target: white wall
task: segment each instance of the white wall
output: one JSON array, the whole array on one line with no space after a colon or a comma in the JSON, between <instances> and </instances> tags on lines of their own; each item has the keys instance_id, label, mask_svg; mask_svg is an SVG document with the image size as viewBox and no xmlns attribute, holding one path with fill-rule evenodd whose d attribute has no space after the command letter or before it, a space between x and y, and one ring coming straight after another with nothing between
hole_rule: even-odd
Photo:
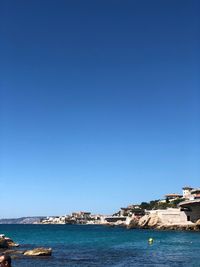
<instances>
[{"instance_id":1,"label":"white wall","mask_svg":"<svg viewBox=\"0 0 200 267\"><path fill-rule=\"evenodd\" d=\"M180 209L173 208L169 208L165 210L156 210L152 212L158 213L157 214L158 216L161 222L161 223L166 224L184 224L188 223L187 218L187 216L184 211L180 211Z\"/></svg>"}]
</instances>

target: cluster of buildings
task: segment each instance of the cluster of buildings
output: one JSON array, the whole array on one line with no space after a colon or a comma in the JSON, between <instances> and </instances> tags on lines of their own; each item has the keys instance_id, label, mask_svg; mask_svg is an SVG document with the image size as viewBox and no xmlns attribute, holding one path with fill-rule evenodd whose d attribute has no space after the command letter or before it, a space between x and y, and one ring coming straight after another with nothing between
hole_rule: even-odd
<instances>
[{"instance_id":1,"label":"cluster of buildings","mask_svg":"<svg viewBox=\"0 0 200 267\"><path fill-rule=\"evenodd\" d=\"M166 201L172 202L170 201L178 200L180 201L178 205L179 211L182 216L183 216L184 220L188 221L195 222L199 219L200 219L200 188L193 188L189 186L185 186L187 187L183 187L183 191L182 195L176 194L167 194L166 197Z\"/></svg>"},{"instance_id":2,"label":"cluster of buildings","mask_svg":"<svg viewBox=\"0 0 200 267\"><path fill-rule=\"evenodd\" d=\"M193 188L189 186L187 186L182 188L182 194L177 194L175 193L167 194L166 195L165 194L166 200L170 201L168 202L173 201L177 199L184 200L196 201L194 200L199 199L200 199L200 188Z\"/></svg>"},{"instance_id":3,"label":"cluster of buildings","mask_svg":"<svg viewBox=\"0 0 200 267\"><path fill-rule=\"evenodd\" d=\"M195 222L200 219L200 188L183 187L183 199L185 200L179 203L180 210L184 212L187 217L187 221Z\"/></svg>"},{"instance_id":4,"label":"cluster of buildings","mask_svg":"<svg viewBox=\"0 0 200 267\"><path fill-rule=\"evenodd\" d=\"M156 210L149 211L146 213L155 214L159 217L159 218L162 223L167 225L174 224L181 224L179 225L185 224L196 223L200 218L200 188L193 188L189 186L187 186L182 188L182 194L171 193L165 195L165 199L161 201L167 203L177 202L177 207L175 208L160 209Z\"/></svg>"},{"instance_id":5,"label":"cluster of buildings","mask_svg":"<svg viewBox=\"0 0 200 267\"><path fill-rule=\"evenodd\" d=\"M44 219L41 219L40 223L45 224L100 224L102 219L102 216L100 215L94 215L89 212L81 211L79 212L73 212L71 215L55 216L48 217Z\"/></svg>"},{"instance_id":6,"label":"cluster of buildings","mask_svg":"<svg viewBox=\"0 0 200 267\"><path fill-rule=\"evenodd\" d=\"M194 188L187 186L183 188L182 194L178 194L174 193L166 194L164 199L157 201L160 203L177 203L176 208L158 209L146 210L142 209L140 205L129 205L128 207L122 208L116 213L112 215L108 216L102 215L94 215L89 212L79 211L81 212L74 212L70 215L48 217L44 219L42 219L40 223L45 224L113 224L117 225L124 224L128 225L130 221L134 218L140 218L146 215L151 214L156 215L162 223L167 224L183 224L194 223L200 219L200 188Z\"/></svg>"}]
</instances>

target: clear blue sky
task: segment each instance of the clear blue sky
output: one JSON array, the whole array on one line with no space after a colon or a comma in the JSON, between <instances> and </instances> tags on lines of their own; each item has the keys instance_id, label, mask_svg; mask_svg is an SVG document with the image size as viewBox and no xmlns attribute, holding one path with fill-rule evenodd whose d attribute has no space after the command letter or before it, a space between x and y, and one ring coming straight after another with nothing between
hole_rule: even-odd
<instances>
[{"instance_id":1,"label":"clear blue sky","mask_svg":"<svg viewBox=\"0 0 200 267\"><path fill-rule=\"evenodd\" d=\"M200 44L200 2L191 0L114 1L81 1L51 1L3 0L0 4L0 23L1 27L0 48L0 123L0 217L16 217L26 215L49 215L66 214L76 210L87 210L97 213L112 213L129 204L161 198L165 193L180 192L183 185L200 186L200 54L199 50Z\"/></svg>"}]
</instances>

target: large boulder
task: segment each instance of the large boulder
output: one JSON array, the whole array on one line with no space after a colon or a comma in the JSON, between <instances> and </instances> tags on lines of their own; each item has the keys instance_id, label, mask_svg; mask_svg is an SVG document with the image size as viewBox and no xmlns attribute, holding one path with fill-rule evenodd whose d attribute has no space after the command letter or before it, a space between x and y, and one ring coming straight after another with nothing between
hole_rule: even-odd
<instances>
[{"instance_id":1,"label":"large boulder","mask_svg":"<svg viewBox=\"0 0 200 267\"><path fill-rule=\"evenodd\" d=\"M18 250L12 249L8 249L4 251L3 250L3 254L13 255L14 254L24 254L24 250Z\"/></svg>"},{"instance_id":2,"label":"large boulder","mask_svg":"<svg viewBox=\"0 0 200 267\"><path fill-rule=\"evenodd\" d=\"M4 256L6 253L6 255L10 255L12 259L17 259L22 257L24 252L23 250L8 249L7 249L3 251Z\"/></svg>"},{"instance_id":3,"label":"large boulder","mask_svg":"<svg viewBox=\"0 0 200 267\"><path fill-rule=\"evenodd\" d=\"M7 249L9 247L7 241L6 242L5 238L0 238L0 248L3 249Z\"/></svg>"},{"instance_id":4,"label":"large boulder","mask_svg":"<svg viewBox=\"0 0 200 267\"><path fill-rule=\"evenodd\" d=\"M150 220L150 216L148 215L143 215L145 216L141 217L138 223L139 227L142 228L147 228L149 220Z\"/></svg>"},{"instance_id":5,"label":"large boulder","mask_svg":"<svg viewBox=\"0 0 200 267\"><path fill-rule=\"evenodd\" d=\"M10 238L5 236L6 235L1 234L0 237L0 248L5 249L12 247L17 247L20 245L16 243Z\"/></svg>"},{"instance_id":6,"label":"large boulder","mask_svg":"<svg viewBox=\"0 0 200 267\"><path fill-rule=\"evenodd\" d=\"M24 252L24 255L27 256L51 256L52 253L52 249L50 248L36 248L32 250L28 250Z\"/></svg>"},{"instance_id":7,"label":"large boulder","mask_svg":"<svg viewBox=\"0 0 200 267\"><path fill-rule=\"evenodd\" d=\"M5 241L7 242L9 248L10 247L19 247L19 244L14 242L13 240L8 237L5 237Z\"/></svg>"},{"instance_id":8,"label":"large boulder","mask_svg":"<svg viewBox=\"0 0 200 267\"><path fill-rule=\"evenodd\" d=\"M195 226L196 227L194 227L196 231L200 231L200 219L196 221Z\"/></svg>"},{"instance_id":9,"label":"large boulder","mask_svg":"<svg viewBox=\"0 0 200 267\"><path fill-rule=\"evenodd\" d=\"M197 220L195 224L196 226L200 226L200 219L198 220Z\"/></svg>"},{"instance_id":10,"label":"large boulder","mask_svg":"<svg viewBox=\"0 0 200 267\"><path fill-rule=\"evenodd\" d=\"M153 213L151 214L150 214L148 222L148 227L153 228L157 227L160 223L161 223L159 218L157 214L158 213Z\"/></svg>"},{"instance_id":11,"label":"large boulder","mask_svg":"<svg viewBox=\"0 0 200 267\"><path fill-rule=\"evenodd\" d=\"M127 226L128 229L133 229L138 228L139 219L137 217L133 217L130 221L128 225Z\"/></svg>"},{"instance_id":12,"label":"large boulder","mask_svg":"<svg viewBox=\"0 0 200 267\"><path fill-rule=\"evenodd\" d=\"M161 223L159 216L158 217L157 213L150 213L152 214L145 215L142 217L140 219L138 223L139 228L155 228L159 227L159 226Z\"/></svg>"}]
</instances>

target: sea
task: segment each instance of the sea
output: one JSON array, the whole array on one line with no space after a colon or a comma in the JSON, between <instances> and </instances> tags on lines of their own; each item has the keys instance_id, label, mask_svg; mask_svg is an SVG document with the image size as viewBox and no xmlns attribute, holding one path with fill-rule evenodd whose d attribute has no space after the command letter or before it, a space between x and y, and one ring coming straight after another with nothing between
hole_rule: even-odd
<instances>
[{"instance_id":1,"label":"sea","mask_svg":"<svg viewBox=\"0 0 200 267\"><path fill-rule=\"evenodd\" d=\"M13 259L13 267L27 267L31 266L44 267L76 267L81 266L85 267L102 266L109 267L113 266L120 267L129 266L142 267L146 266L159 267L163 266L174 267L200 267L200 232L163 231L135 229L130 230L120 227L112 227L92 225L0 225L0 233L10 237L16 242L21 244L20 249L25 250L37 247L50 247L54 250L52 256L36 258L28 257L19 257ZM154 242L151 244L147 243L149 238L153 238Z\"/></svg>"}]
</instances>

